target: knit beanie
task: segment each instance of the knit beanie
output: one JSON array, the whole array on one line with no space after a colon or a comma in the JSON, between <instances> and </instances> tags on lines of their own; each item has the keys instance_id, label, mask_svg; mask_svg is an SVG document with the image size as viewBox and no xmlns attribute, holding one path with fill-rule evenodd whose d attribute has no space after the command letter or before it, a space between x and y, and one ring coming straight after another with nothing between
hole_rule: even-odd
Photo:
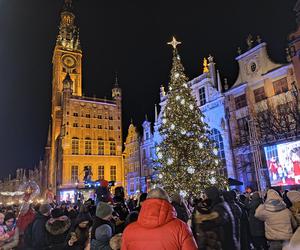
<instances>
[{"instance_id":1,"label":"knit beanie","mask_svg":"<svg viewBox=\"0 0 300 250\"><path fill-rule=\"evenodd\" d=\"M42 204L39 208L39 212L42 214L46 214L50 212L52 208L48 203L44 203L46 204Z\"/></svg>"},{"instance_id":2,"label":"knit beanie","mask_svg":"<svg viewBox=\"0 0 300 250\"><path fill-rule=\"evenodd\" d=\"M97 204L96 212L96 216L102 219L112 214L113 210L111 206L108 204L104 202L99 202L98 206Z\"/></svg>"}]
</instances>

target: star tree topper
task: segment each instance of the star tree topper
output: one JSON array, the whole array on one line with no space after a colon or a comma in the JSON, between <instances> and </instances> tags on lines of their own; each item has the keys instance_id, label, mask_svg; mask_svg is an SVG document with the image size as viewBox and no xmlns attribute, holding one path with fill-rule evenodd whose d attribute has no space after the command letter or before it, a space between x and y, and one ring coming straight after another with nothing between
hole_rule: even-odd
<instances>
[{"instance_id":1,"label":"star tree topper","mask_svg":"<svg viewBox=\"0 0 300 250\"><path fill-rule=\"evenodd\" d=\"M179 45L182 43L178 41L177 41L175 37L173 35L172 41L167 43L167 44L172 46L174 50L175 49L176 49L178 44Z\"/></svg>"}]
</instances>

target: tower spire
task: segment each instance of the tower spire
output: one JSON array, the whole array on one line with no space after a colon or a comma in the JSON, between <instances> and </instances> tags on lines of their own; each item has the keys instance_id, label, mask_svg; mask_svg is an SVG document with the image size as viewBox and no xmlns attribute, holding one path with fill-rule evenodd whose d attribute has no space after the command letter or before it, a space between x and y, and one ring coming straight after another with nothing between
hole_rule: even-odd
<instances>
[{"instance_id":1,"label":"tower spire","mask_svg":"<svg viewBox=\"0 0 300 250\"><path fill-rule=\"evenodd\" d=\"M75 24L75 15L73 10L72 1L73 0L65 0L64 3L61 14L61 19L59 29L59 33L57 39L57 45L63 47L63 49L69 50L72 51L76 50L80 50L79 31Z\"/></svg>"}]
</instances>

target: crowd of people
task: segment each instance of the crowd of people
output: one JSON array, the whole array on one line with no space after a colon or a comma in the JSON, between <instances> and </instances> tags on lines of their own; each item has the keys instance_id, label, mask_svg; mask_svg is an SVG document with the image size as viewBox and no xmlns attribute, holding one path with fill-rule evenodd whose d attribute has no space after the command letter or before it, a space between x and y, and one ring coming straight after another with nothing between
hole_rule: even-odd
<instances>
[{"instance_id":1,"label":"crowd of people","mask_svg":"<svg viewBox=\"0 0 300 250\"><path fill-rule=\"evenodd\" d=\"M240 194L236 191L222 191L213 186L205 190L200 198L194 199L190 198L186 200L178 194L168 195L166 191L158 187L140 195L137 200L133 199L125 199L123 187L117 187L113 198L110 194L99 196L96 201L88 200L84 204L54 203L38 204L34 205L25 203L21 206L3 207L0 213L0 250L20 249L29 250L46 250L50 249L59 250L69 249L80 250L90 249L117 250L161 250L165 249L202 250L293 250L300 249L300 192L295 191L281 193L270 188L263 197L260 193L248 189L246 193Z\"/></svg>"}]
</instances>

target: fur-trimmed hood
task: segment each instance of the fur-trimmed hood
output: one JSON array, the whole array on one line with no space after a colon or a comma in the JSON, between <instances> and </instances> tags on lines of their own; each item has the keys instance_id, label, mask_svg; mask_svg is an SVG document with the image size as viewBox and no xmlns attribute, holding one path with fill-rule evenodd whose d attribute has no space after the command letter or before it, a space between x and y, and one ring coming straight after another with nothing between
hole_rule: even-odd
<instances>
[{"instance_id":1,"label":"fur-trimmed hood","mask_svg":"<svg viewBox=\"0 0 300 250\"><path fill-rule=\"evenodd\" d=\"M60 235L65 233L70 229L71 225L71 220L66 216L62 216L57 218L52 218L48 220L46 224L46 228L47 232L48 232L52 235Z\"/></svg>"}]
</instances>

